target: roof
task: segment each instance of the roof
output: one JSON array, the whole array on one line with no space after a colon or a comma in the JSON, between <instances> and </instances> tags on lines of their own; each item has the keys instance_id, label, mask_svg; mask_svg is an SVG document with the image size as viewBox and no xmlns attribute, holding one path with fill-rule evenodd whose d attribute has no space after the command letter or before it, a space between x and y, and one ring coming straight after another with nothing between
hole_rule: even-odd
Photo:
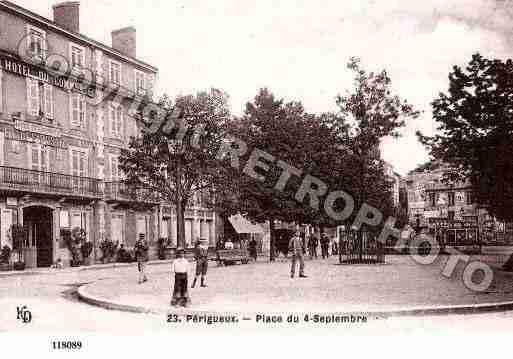
<instances>
[{"instance_id":1,"label":"roof","mask_svg":"<svg viewBox=\"0 0 513 359\"><path fill-rule=\"evenodd\" d=\"M262 233L264 232L261 226L257 224L253 224L241 215L239 214L238 214L233 216L229 217L229 221L232 225L236 232L240 234L249 233Z\"/></svg>"},{"instance_id":2,"label":"roof","mask_svg":"<svg viewBox=\"0 0 513 359\"><path fill-rule=\"evenodd\" d=\"M13 3L5 0L0 0L0 8L6 9L19 15L30 19L40 23L67 36L96 47L119 59L129 62L145 69L156 74L158 72L158 68L135 58L124 54L117 50L98 41L92 39L82 34L68 30L53 21Z\"/></svg>"}]
</instances>

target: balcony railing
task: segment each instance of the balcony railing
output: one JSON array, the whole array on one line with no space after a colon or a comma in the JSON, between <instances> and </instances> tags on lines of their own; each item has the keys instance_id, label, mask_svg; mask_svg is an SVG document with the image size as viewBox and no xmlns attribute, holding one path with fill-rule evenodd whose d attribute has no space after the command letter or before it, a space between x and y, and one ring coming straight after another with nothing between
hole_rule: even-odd
<instances>
[{"instance_id":1,"label":"balcony railing","mask_svg":"<svg viewBox=\"0 0 513 359\"><path fill-rule=\"evenodd\" d=\"M154 192L146 188L137 188L129 185L123 182L105 182L105 196L107 200L140 202L155 203L159 202L159 196Z\"/></svg>"},{"instance_id":2,"label":"balcony railing","mask_svg":"<svg viewBox=\"0 0 513 359\"><path fill-rule=\"evenodd\" d=\"M101 181L91 178L74 176L56 173L46 172L10 167L0 167L0 189L17 191L41 193L74 196L100 198L102 195Z\"/></svg>"}]
</instances>

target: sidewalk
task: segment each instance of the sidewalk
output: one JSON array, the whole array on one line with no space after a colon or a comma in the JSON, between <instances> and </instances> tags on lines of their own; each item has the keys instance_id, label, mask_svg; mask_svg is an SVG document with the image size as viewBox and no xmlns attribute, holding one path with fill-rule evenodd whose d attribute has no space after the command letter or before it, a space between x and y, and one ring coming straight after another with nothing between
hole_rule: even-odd
<instances>
[{"instance_id":1,"label":"sidewalk","mask_svg":"<svg viewBox=\"0 0 513 359\"><path fill-rule=\"evenodd\" d=\"M6 271L4 272L0 271L0 278L5 277L21 276L30 275L44 275L72 273L81 271L96 270L101 270L115 268L133 267L137 266L137 261L132 263L118 263L96 264L87 266L71 267L66 267L62 269L48 268L42 268L26 269L22 271ZM173 260L155 260L147 262L147 265L159 265L170 264Z\"/></svg>"}]
</instances>

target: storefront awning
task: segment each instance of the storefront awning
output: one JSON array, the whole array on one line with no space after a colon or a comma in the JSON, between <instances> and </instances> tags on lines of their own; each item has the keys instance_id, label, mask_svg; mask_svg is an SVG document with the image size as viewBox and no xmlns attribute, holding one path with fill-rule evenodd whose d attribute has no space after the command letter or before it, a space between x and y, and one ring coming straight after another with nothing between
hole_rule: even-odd
<instances>
[{"instance_id":1,"label":"storefront awning","mask_svg":"<svg viewBox=\"0 0 513 359\"><path fill-rule=\"evenodd\" d=\"M239 214L229 217L229 220L235 230L238 234L251 234L262 233L264 232L260 225L252 224L252 223Z\"/></svg>"}]
</instances>

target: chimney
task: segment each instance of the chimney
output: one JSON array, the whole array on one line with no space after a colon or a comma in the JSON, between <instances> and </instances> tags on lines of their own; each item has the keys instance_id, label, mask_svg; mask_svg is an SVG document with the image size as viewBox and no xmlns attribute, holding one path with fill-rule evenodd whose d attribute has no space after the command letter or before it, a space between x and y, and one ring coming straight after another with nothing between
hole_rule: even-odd
<instances>
[{"instance_id":1,"label":"chimney","mask_svg":"<svg viewBox=\"0 0 513 359\"><path fill-rule=\"evenodd\" d=\"M128 56L136 58L136 29L131 26L120 29L111 32L112 38L112 47L116 50Z\"/></svg>"},{"instance_id":2,"label":"chimney","mask_svg":"<svg viewBox=\"0 0 513 359\"><path fill-rule=\"evenodd\" d=\"M66 29L74 32L79 33L79 10L80 2L76 1L68 1L53 5L54 22Z\"/></svg>"}]
</instances>

